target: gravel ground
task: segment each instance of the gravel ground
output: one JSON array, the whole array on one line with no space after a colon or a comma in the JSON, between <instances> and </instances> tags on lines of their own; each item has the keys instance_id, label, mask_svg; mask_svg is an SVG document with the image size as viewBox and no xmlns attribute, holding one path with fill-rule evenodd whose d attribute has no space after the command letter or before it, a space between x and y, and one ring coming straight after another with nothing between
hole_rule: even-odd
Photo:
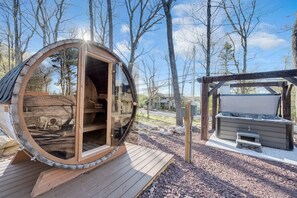
<instances>
[{"instance_id":1,"label":"gravel ground","mask_svg":"<svg viewBox=\"0 0 297 198\"><path fill-rule=\"evenodd\" d=\"M275 197L279 198L290 197L297 197L297 166L289 165L282 163L270 161L206 146L204 141L201 141L198 133L193 133L192 156L192 164L189 164L184 161L184 136L168 135L167 136L156 133L145 133L139 134L131 132L126 141L136 144L163 151L169 153L174 154L174 161L160 176L155 182L142 193L140 197L146 198L149 197Z\"/></svg>"}]
</instances>

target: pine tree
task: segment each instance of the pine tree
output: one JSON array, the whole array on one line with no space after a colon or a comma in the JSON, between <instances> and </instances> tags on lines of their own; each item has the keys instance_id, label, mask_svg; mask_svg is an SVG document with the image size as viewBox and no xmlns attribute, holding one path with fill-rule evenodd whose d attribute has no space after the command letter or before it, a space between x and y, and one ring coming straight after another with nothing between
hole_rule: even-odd
<instances>
[{"instance_id":1,"label":"pine tree","mask_svg":"<svg viewBox=\"0 0 297 198\"><path fill-rule=\"evenodd\" d=\"M222 68L221 73L226 75L231 73L229 66L230 66L230 62L234 60L234 51L233 47L230 43L226 42L224 45L223 49L220 52L219 57L221 64Z\"/></svg>"}]
</instances>

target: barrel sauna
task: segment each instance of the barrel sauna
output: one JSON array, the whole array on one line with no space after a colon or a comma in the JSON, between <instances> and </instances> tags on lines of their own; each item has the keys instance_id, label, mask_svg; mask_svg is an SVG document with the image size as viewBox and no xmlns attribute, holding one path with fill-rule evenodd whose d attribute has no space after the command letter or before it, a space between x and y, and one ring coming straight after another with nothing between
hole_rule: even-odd
<instances>
[{"instance_id":1,"label":"barrel sauna","mask_svg":"<svg viewBox=\"0 0 297 198\"><path fill-rule=\"evenodd\" d=\"M0 127L8 136L18 141L26 152L34 159L51 166L68 169L80 169L92 167L112 157L122 144L130 129L135 117L137 101L134 82L126 67L117 55L97 43L71 39L58 42L45 47L6 74L0 81Z\"/></svg>"}]
</instances>

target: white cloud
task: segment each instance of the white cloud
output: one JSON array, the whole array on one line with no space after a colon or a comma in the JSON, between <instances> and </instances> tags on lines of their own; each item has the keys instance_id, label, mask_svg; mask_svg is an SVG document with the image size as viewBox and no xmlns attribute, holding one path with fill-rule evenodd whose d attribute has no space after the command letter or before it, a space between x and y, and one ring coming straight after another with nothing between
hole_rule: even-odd
<instances>
[{"instance_id":1,"label":"white cloud","mask_svg":"<svg viewBox=\"0 0 297 198\"><path fill-rule=\"evenodd\" d=\"M173 18L172 22L174 26L175 25L194 25L194 22L192 18L190 17L176 17L178 18Z\"/></svg>"},{"instance_id":2,"label":"white cloud","mask_svg":"<svg viewBox=\"0 0 297 198\"><path fill-rule=\"evenodd\" d=\"M201 42L205 47L206 45L207 40L206 31L206 27L202 25L197 26L191 25L183 25L185 26L180 26L177 30L173 32L173 36L175 48L175 52L179 55L183 57L185 57L191 53L195 44L196 48L196 53L198 57L196 58L203 60L205 59L204 54L204 52L201 46ZM216 42L217 43L215 48L222 46L224 42L223 35L225 35L223 28L218 28L212 35L212 42ZM217 49L212 49L215 50Z\"/></svg>"},{"instance_id":3,"label":"white cloud","mask_svg":"<svg viewBox=\"0 0 297 198\"><path fill-rule=\"evenodd\" d=\"M129 33L130 29L128 25L129 24L122 24L121 27L121 32L124 33Z\"/></svg>"},{"instance_id":4,"label":"white cloud","mask_svg":"<svg viewBox=\"0 0 297 198\"><path fill-rule=\"evenodd\" d=\"M192 9L192 4L178 4L174 6L172 11L175 15L179 17L184 16L184 13L187 12L191 11Z\"/></svg>"},{"instance_id":5,"label":"white cloud","mask_svg":"<svg viewBox=\"0 0 297 198\"><path fill-rule=\"evenodd\" d=\"M251 47L258 47L265 50L274 48L279 46L285 43L286 41L283 39L278 37L277 35L268 33L266 32L256 32L252 34L248 41Z\"/></svg>"},{"instance_id":6,"label":"white cloud","mask_svg":"<svg viewBox=\"0 0 297 198\"><path fill-rule=\"evenodd\" d=\"M191 52L195 43L197 42L197 35L204 35L205 33L205 32L202 27L188 26L184 26L173 32L173 36L175 48L175 52L179 55L186 56L190 50Z\"/></svg>"},{"instance_id":7,"label":"white cloud","mask_svg":"<svg viewBox=\"0 0 297 198\"><path fill-rule=\"evenodd\" d=\"M268 23L262 22L258 24L256 28L256 32L269 32L274 31L278 28L276 26Z\"/></svg>"},{"instance_id":8,"label":"white cloud","mask_svg":"<svg viewBox=\"0 0 297 198\"><path fill-rule=\"evenodd\" d=\"M173 24L177 27L173 33L175 48L176 53L184 57L192 51L195 43L197 54L201 55L201 58L204 59L204 53L201 48L201 46L197 43L204 43L206 46L206 26L201 23L201 21L206 21L206 0L197 0L194 2L193 0L191 3L177 4L173 9L174 16L173 20ZM213 41L216 41L224 35L225 35L223 28L218 28L213 34ZM220 24L223 18L223 13L216 13L215 24ZM222 42L222 39L219 40Z\"/></svg>"},{"instance_id":9,"label":"white cloud","mask_svg":"<svg viewBox=\"0 0 297 198\"><path fill-rule=\"evenodd\" d=\"M273 34L263 31L259 31L252 33L250 37L248 39L248 47L253 48L259 48L265 50L269 50L277 47L282 45L286 43L287 42L283 39L278 37L277 35ZM238 34L232 33L231 36L235 44L237 50L241 49L240 42L240 37Z\"/></svg>"},{"instance_id":10,"label":"white cloud","mask_svg":"<svg viewBox=\"0 0 297 198\"><path fill-rule=\"evenodd\" d=\"M116 43L116 48L120 53L125 55L129 52L130 52L128 45L129 47L129 45L127 40L123 40L123 41Z\"/></svg>"}]
</instances>

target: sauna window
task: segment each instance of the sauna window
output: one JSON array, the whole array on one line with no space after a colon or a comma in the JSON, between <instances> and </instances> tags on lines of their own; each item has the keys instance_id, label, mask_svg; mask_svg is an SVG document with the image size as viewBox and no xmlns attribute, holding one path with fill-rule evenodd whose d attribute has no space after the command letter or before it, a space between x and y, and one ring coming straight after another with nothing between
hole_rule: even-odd
<instances>
[{"instance_id":1,"label":"sauna window","mask_svg":"<svg viewBox=\"0 0 297 198\"><path fill-rule=\"evenodd\" d=\"M92 57L87 56L85 66L85 80L84 95L83 134L83 146L82 148L84 152L97 148L101 146L106 145L106 140L107 132L106 128L107 124L107 109L108 77L108 63L104 62Z\"/></svg>"},{"instance_id":2,"label":"sauna window","mask_svg":"<svg viewBox=\"0 0 297 198\"><path fill-rule=\"evenodd\" d=\"M113 95L112 116L113 140L113 144L117 143L123 136L125 133L129 123L131 119L131 115L133 110L133 103L132 92L131 87L127 78L121 67L117 63L114 68L113 85Z\"/></svg>"},{"instance_id":3,"label":"sauna window","mask_svg":"<svg viewBox=\"0 0 297 198\"><path fill-rule=\"evenodd\" d=\"M68 48L56 52L45 59L37 68L32 75L27 85L25 92L23 101L25 122L31 135L38 145L47 152L59 158L66 159L74 157L75 153L75 128L76 120L75 116L76 106L77 84L78 58L79 49L75 48Z\"/></svg>"}]
</instances>

